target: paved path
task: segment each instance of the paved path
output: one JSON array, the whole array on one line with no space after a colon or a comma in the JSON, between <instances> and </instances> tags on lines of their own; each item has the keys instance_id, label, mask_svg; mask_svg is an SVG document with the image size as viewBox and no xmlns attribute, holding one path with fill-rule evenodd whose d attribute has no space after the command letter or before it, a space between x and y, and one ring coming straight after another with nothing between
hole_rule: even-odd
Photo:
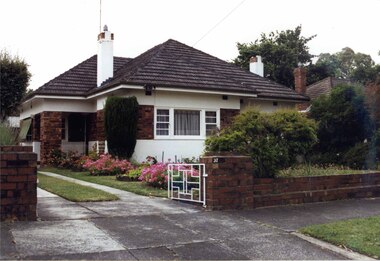
<instances>
[{"instance_id":1,"label":"paved path","mask_svg":"<svg viewBox=\"0 0 380 261\"><path fill-rule=\"evenodd\" d=\"M259 209L248 211L206 211L202 207L160 198L151 198L95 184L90 185L120 196L120 200L112 202L82 203L73 203L39 189L38 194L38 210L39 222L29 222L1 223L1 259L113 259L134 260L163 259L167 260L182 259L207 259L211 260L222 259L329 259L346 259L346 257L308 242L291 233L304 225L323 223L350 218L380 215L380 198L374 199L350 200L293 206ZM86 181L74 181L87 185Z\"/></svg>"}]
</instances>

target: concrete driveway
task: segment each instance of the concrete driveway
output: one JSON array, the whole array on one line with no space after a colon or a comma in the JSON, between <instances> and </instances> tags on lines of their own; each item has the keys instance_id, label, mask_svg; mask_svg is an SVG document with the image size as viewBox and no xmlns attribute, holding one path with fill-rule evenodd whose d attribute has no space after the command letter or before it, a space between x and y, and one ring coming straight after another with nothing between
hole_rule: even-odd
<instances>
[{"instance_id":1,"label":"concrete driveway","mask_svg":"<svg viewBox=\"0 0 380 261\"><path fill-rule=\"evenodd\" d=\"M347 258L341 254L311 243L300 238L292 232L299 228L311 224L324 223L348 218L380 215L380 198L374 199L351 200L293 206L259 209L248 211L206 211L201 207L166 199L143 197L128 192L97 185L95 186L116 194L122 199L112 202L84 203L73 203L42 190L38 190L38 210L39 222L27 222L1 223L1 259L112 259L135 260L162 259L166 260L191 259L207 259L212 260L229 259L323 259L330 260Z\"/></svg>"}]
</instances>

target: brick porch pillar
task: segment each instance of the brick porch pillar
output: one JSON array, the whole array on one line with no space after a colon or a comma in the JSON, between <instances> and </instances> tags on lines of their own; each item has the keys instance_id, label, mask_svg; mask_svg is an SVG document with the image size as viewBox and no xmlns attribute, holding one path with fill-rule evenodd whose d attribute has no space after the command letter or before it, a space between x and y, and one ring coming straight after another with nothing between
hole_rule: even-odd
<instances>
[{"instance_id":1,"label":"brick porch pillar","mask_svg":"<svg viewBox=\"0 0 380 261\"><path fill-rule=\"evenodd\" d=\"M98 110L96 114L96 134L97 146L97 150L98 154L103 154L105 150L105 140L104 121L104 110Z\"/></svg>"},{"instance_id":2,"label":"brick porch pillar","mask_svg":"<svg viewBox=\"0 0 380 261\"><path fill-rule=\"evenodd\" d=\"M220 128L223 129L230 126L232 123L235 116L239 115L240 111L241 110L235 109L220 109Z\"/></svg>"},{"instance_id":3,"label":"brick porch pillar","mask_svg":"<svg viewBox=\"0 0 380 261\"><path fill-rule=\"evenodd\" d=\"M40 123L41 128L40 135L41 145L40 150L41 164L46 164L47 158L50 152L54 149L61 149L62 141L62 112L41 112Z\"/></svg>"}]
</instances>

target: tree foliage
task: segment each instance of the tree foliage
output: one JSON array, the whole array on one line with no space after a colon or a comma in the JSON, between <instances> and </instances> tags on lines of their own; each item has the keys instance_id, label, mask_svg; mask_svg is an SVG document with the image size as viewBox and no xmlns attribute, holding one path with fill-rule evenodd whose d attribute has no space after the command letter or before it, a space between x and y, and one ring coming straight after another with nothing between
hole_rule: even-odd
<instances>
[{"instance_id":1,"label":"tree foliage","mask_svg":"<svg viewBox=\"0 0 380 261\"><path fill-rule=\"evenodd\" d=\"M328 156L332 162L339 162L345 152L357 144L362 142L366 139L370 139L373 134L373 125L368 111L365 105L363 90L359 87L351 85L343 85L335 87L332 91L330 95L325 95L321 96L312 102L310 113L310 117L318 122L318 135L319 143L315 146L315 151Z\"/></svg>"},{"instance_id":2,"label":"tree foliage","mask_svg":"<svg viewBox=\"0 0 380 261\"><path fill-rule=\"evenodd\" d=\"M108 97L106 103L104 111L105 117L105 133L110 154L122 158L130 158L133 154L136 145L137 135L138 109L138 103L136 97Z\"/></svg>"},{"instance_id":3,"label":"tree foliage","mask_svg":"<svg viewBox=\"0 0 380 261\"><path fill-rule=\"evenodd\" d=\"M340 78L346 79L364 84L375 81L380 74L380 65L376 65L372 59L370 55L364 54L359 52L355 53L354 50L348 47L345 47L339 52L332 54L328 53L324 53L320 54L315 66L324 67L328 74L335 77Z\"/></svg>"},{"instance_id":4,"label":"tree foliage","mask_svg":"<svg viewBox=\"0 0 380 261\"><path fill-rule=\"evenodd\" d=\"M0 107L1 120L4 120L13 113L16 112L18 106L25 92L30 80L31 75L28 70L28 66L24 60L17 56L11 56L7 51L3 50L0 53L0 83L1 109Z\"/></svg>"},{"instance_id":5,"label":"tree foliage","mask_svg":"<svg viewBox=\"0 0 380 261\"><path fill-rule=\"evenodd\" d=\"M285 168L293 165L296 161L296 155L305 155L316 141L316 125L314 121L307 118L296 111L286 110L281 110L270 114L260 112L256 110L249 110L237 116L230 127L222 130L220 134L210 137L206 141L206 152L221 152L223 151L234 152L250 156L253 162L255 176L260 177L274 177L281 168Z\"/></svg>"},{"instance_id":6,"label":"tree foliage","mask_svg":"<svg viewBox=\"0 0 380 261\"><path fill-rule=\"evenodd\" d=\"M306 44L316 36L306 37L301 36L301 26L297 26L294 30L278 31L269 33L269 35L262 33L260 39L250 43L237 43L237 46L239 53L238 57L234 59L234 63L248 70L250 57L258 55L262 56L262 60L265 65L264 68L264 76L281 84L294 87L294 81L293 70L300 64L309 64L314 56L309 53L309 48Z\"/></svg>"}]
</instances>

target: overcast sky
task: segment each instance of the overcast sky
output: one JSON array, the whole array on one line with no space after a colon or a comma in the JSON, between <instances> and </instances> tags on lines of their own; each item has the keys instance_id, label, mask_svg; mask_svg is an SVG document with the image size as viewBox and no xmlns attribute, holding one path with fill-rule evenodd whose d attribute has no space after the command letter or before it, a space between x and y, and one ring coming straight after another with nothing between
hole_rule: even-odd
<instances>
[{"instance_id":1,"label":"overcast sky","mask_svg":"<svg viewBox=\"0 0 380 261\"><path fill-rule=\"evenodd\" d=\"M302 34L306 37L317 34L316 38L309 42L310 52L315 55L324 52L335 53L347 46L358 52L369 54L376 63L380 63L378 52L380 48L380 0L259 0L102 0L102 25L107 24L109 29L115 35L114 48L114 55L133 58L150 48L171 38L187 44L228 62L237 56L236 42L251 42L259 38L262 32L267 33L278 30L294 29L298 25L302 24ZM99 0L0 0L0 23L1 27L0 42L0 49L5 49L25 59L32 74L31 88L35 89L60 74L93 55L97 52L97 37L100 27Z\"/></svg>"}]
</instances>

